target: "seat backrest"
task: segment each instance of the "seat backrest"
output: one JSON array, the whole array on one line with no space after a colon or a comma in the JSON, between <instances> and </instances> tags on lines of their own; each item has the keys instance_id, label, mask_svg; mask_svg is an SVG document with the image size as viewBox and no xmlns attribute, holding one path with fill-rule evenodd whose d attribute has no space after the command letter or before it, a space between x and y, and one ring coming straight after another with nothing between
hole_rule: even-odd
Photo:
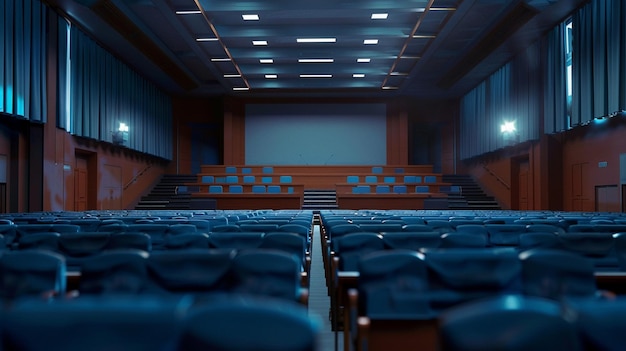
<instances>
[{"instance_id":1,"label":"seat backrest","mask_svg":"<svg viewBox=\"0 0 626 351\"><path fill-rule=\"evenodd\" d=\"M406 249L418 251L424 248L439 248L441 245L441 234L436 232L389 232L391 233L386 233L382 236L386 249Z\"/></svg>"},{"instance_id":2,"label":"seat backrest","mask_svg":"<svg viewBox=\"0 0 626 351\"><path fill-rule=\"evenodd\" d=\"M6 299L12 299L27 296L47 297L58 296L64 296L66 289L66 270L65 259L61 255L44 250L27 250L23 251L13 251L3 253L0 257L0 295Z\"/></svg>"},{"instance_id":3,"label":"seat backrest","mask_svg":"<svg viewBox=\"0 0 626 351\"><path fill-rule=\"evenodd\" d=\"M151 253L147 261L148 273L153 282L165 291L175 293L200 293L219 292L228 290L230 286L228 279L228 274L236 251L229 249L220 250L194 249L186 250L172 250L156 251Z\"/></svg>"},{"instance_id":4,"label":"seat backrest","mask_svg":"<svg viewBox=\"0 0 626 351\"><path fill-rule=\"evenodd\" d=\"M78 289L81 295L86 294L136 294L145 293L151 290L151 285L148 279L146 267L148 253L144 251L131 249L119 249L115 250L106 251L99 255L94 256L84 260L81 266L81 275Z\"/></svg>"},{"instance_id":5,"label":"seat backrest","mask_svg":"<svg viewBox=\"0 0 626 351\"><path fill-rule=\"evenodd\" d=\"M200 233L186 233L188 234L173 235L166 237L163 247L163 249L168 250L176 250L196 248L197 249L207 249L210 247L208 234Z\"/></svg>"},{"instance_id":6,"label":"seat backrest","mask_svg":"<svg viewBox=\"0 0 626 351\"><path fill-rule=\"evenodd\" d=\"M275 297L293 301L298 301L300 297L300 274L302 267L302 261L299 261L295 255L280 250L268 249L249 249L251 250L240 251L233 260L231 270L231 274L233 281L233 292Z\"/></svg>"},{"instance_id":7,"label":"seat backrest","mask_svg":"<svg viewBox=\"0 0 626 351\"><path fill-rule=\"evenodd\" d=\"M520 351L527 350L548 351L557 349L579 351L583 349L577 335L575 327L561 316L561 310L560 305L552 301L538 298L518 295L505 295L478 301L470 302L461 306L453 307L442 313L439 319L440 340L441 344L440 351L490 351L501 350Z\"/></svg>"},{"instance_id":8,"label":"seat backrest","mask_svg":"<svg viewBox=\"0 0 626 351\"><path fill-rule=\"evenodd\" d=\"M152 250L152 246L151 239L149 235L145 233L125 232L119 233L111 234L110 238L105 250L124 249L134 249L149 252Z\"/></svg>"},{"instance_id":9,"label":"seat backrest","mask_svg":"<svg viewBox=\"0 0 626 351\"><path fill-rule=\"evenodd\" d=\"M373 251L384 250L384 244L381 237L378 233L368 232L359 232L355 233L351 233L332 240L333 249L339 258L339 265L338 269L344 271L354 271L358 270L358 261L362 255Z\"/></svg>"},{"instance_id":10,"label":"seat backrest","mask_svg":"<svg viewBox=\"0 0 626 351\"><path fill-rule=\"evenodd\" d=\"M516 250L507 248L453 248L451 249L430 249L423 250L429 269L429 283L432 290L432 298L431 302L434 307L444 309L463 302L478 298L483 298L493 295L505 293L521 293L522 289L521 282L521 265Z\"/></svg>"},{"instance_id":11,"label":"seat backrest","mask_svg":"<svg viewBox=\"0 0 626 351\"><path fill-rule=\"evenodd\" d=\"M422 254L409 250L398 249L389 251L379 251L366 254L361 257L358 263L359 279L358 283L359 299L359 314L367 316L373 319L400 319L409 317L418 318L432 317L428 295L428 279L427 268Z\"/></svg>"},{"instance_id":12,"label":"seat backrest","mask_svg":"<svg viewBox=\"0 0 626 351\"><path fill-rule=\"evenodd\" d=\"M526 295L536 296L558 300L568 297L591 297L595 295L597 289L594 274L593 263L581 255L563 250L545 249L532 249L519 254L522 267L523 290Z\"/></svg>"},{"instance_id":13,"label":"seat backrest","mask_svg":"<svg viewBox=\"0 0 626 351\"><path fill-rule=\"evenodd\" d=\"M261 232L218 232L209 234L209 243L211 248L228 249L239 249L237 250L245 249L258 248L263 240L265 233Z\"/></svg>"},{"instance_id":14,"label":"seat backrest","mask_svg":"<svg viewBox=\"0 0 626 351\"><path fill-rule=\"evenodd\" d=\"M278 300L271 298L231 296L223 299L216 299L213 303L197 308L187 317L183 326L181 341L178 349L189 351L220 350L238 351L259 350L286 351L313 351L318 350L317 340L320 328L319 322L314 319L310 318L306 309L294 302Z\"/></svg>"},{"instance_id":15,"label":"seat backrest","mask_svg":"<svg viewBox=\"0 0 626 351\"><path fill-rule=\"evenodd\" d=\"M58 251L67 257L83 257L95 255L103 251L109 243L111 234L104 232L78 232L80 233L64 234L59 236L58 241Z\"/></svg>"}]
</instances>

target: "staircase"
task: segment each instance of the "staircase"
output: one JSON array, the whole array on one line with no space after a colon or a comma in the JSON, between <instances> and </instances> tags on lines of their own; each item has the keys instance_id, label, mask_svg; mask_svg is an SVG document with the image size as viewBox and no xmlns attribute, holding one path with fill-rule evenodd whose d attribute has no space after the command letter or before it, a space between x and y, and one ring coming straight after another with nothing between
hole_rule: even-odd
<instances>
[{"instance_id":1,"label":"staircase","mask_svg":"<svg viewBox=\"0 0 626 351\"><path fill-rule=\"evenodd\" d=\"M140 210L176 209L189 209L190 194L186 193L177 194L176 192L178 187L184 186L185 183L190 183L197 182L197 175L184 175L166 174L161 178L160 182L156 184L149 194L145 196L140 200L135 209Z\"/></svg>"},{"instance_id":2,"label":"staircase","mask_svg":"<svg viewBox=\"0 0 626 351\"><path fill-rule=\"evenodd\" d=\"M468 175L443 175L442 178L443 182L449 183L454 186L459 186L462 191L458 194L449 194L449 209L467 209L472 210L476 209L485 210L498 210L502 208L500 206L493 197L487 195L478 184L474 181L472 177Z\"/></svg>"},{"instance_id":3,"label":"staircase","mask_svg":"<svg viewBox=\"0 0 626 351\"><path fill-rule=\"evenodd\" d=\"M315 210L332 209L336 209L338 208L335 190L304 190L303 204L302 209Z\"/></svg>"}]
</instances>

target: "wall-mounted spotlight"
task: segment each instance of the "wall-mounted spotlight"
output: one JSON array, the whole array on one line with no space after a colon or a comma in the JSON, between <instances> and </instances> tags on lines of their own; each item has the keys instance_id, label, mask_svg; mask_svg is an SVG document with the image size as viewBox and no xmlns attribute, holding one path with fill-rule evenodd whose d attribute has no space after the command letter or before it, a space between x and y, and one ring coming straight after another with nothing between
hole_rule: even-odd
<instances>
[{"instance_id":1,"label":"wall-mounted spotlight","mask_svg":"<svg viewBox=\"0 0 626 351\"><path fill-rule=\"evenodd\" d=\"M501 132L503 136L503 139L506 145L512 145L518 142L518 135L517 130L515 125L515 121L505 121L500 127Z\"/></svg>"},{"instance_id":2,"label":"wall-mounted spotlight","mask_svg":"<svg viewBox=\"0 0 626 351\"><path fill-rule=\"evenodd\" d=\"M120 122L119 125L118 130L113 132L112 135L112 142L116 145L123 145L127 144L129 137L129 127L126 123Z\"/></svg>"}]
</instances>

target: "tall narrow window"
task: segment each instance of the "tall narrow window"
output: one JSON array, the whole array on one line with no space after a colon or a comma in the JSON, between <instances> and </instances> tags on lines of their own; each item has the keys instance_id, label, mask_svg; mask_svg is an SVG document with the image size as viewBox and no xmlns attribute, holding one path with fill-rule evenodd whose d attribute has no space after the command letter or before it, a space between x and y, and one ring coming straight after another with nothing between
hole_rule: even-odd
<instances>
[{"instance_id":1,"label":"tall narrow window","mask_svg":"<svg viewBox=\"0 0 626 351\"><path fill-rule=\"evenodd\" d=\"M570 125L572 109L573 85L573 80L572 76L573 72L572 67L573 37L573 24L571 18L566 21L565 39L565 43L564 50L565 48L566 71L566 84L567 118L567 124L565 125Z\"/></svg>"}]
</instances>

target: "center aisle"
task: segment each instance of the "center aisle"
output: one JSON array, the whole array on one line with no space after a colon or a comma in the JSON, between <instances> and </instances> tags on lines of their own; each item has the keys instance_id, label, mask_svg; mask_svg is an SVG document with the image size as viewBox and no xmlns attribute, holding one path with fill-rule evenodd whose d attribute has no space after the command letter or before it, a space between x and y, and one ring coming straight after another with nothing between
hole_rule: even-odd
<instances>
[{"instance_id":1,"label":"center aisle","mask_svg":"<svg viewBox=\"0 0 626 351\"><path fill-rule=\"evenodd\" d=\"M333 332L329 318L330 304L330 299L328 295L328 291L326 286L324 269L322 255L320 226L315 223L314 228L312 242L311 262L309 296L309 313L318 316L323 322L322 330L320 336L319 351L328 351L335 350L335 332ZM337 350L343 350L343 337L342 333L338 333L338 346Z\"/></svg>"}]
</instances>

